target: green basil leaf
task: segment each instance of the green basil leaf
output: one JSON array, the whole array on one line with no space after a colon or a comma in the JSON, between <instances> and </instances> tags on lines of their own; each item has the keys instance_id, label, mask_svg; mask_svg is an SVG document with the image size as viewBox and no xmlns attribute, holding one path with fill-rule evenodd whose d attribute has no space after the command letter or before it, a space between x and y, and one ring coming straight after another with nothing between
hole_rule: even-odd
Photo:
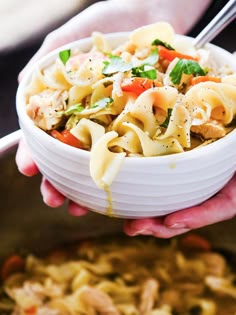
<instances>
[{"instance_id":1,"label":"green basil leaf","mask_svg":"<svg viewBox=\"0 0 236 315\"><path fill-rule=\"evenodd\" d=\"M165 42L157 38L152 42L152 45L160 45L165 47L170 50L175 50L172 46Z\"/></svg>"},{"instance_id":2,"label":"green basil leaf","mask_svg":"<svg viewBox=\"0 0 236 315\"><path fill-rule=\"evenodd\" d=\"M167 111L167 116L165 120L160 126L166 128L168 127L169 122L172 111L172 108L168 108Z\"/></svg>"},{"instance_id":3,"label":"green basil leaf","mask_svg":"<svg viewBox=\"0 0 236 315\"><path fill-rule=\"evenodd\" d=\"M64 65L65 65L68 60L69 59L71 54L71 50L69 48L68 50L64 50L59 52L59 56Z\"/></svg>"},{"instance_id":4,"label":"green basil leaf","mask_svg":"<svg viewBox=\"0 0 236 315\"><path fill-rule=\"evenodd\" d=\"M103 108L107 107L107 106L112 104L113 103L113 99L109 97L107 97L102 99L101 99L93 104L91 107L92 108L96 108L98 107L102 109Z\"/></svg>"},{"instance_id":5,"label":"green basil leaf","mask_svg":"<svg viewBox=\"0 0 236 315\"><path fill-rule=\"evenodd\" d=\"M136 77L140 77L147 78L155 80L157 78L157 74L156 69L151 69L145 70L145 65L141 65L143 66L137 67L132 68L132 75Z\"/></svg>"},{"instance_id":6,"label":"green basil leaf","mask_svg":"<svg viewBox=\"0 0 236 315\"><path fill-rule=\"evenodd\" d=\"M102 75L103 74L106 76L108 76L118 72L124 72L128 71L132 68L132 64L130 63L126 64L124 60L121 57L117 56L110 56L110 62L108 61L104 61L104 67L102 71Z\"/></svg>"},{"instance_id":7,"label":"green basil leaf","mask_svg":"<svg viewBox=\"0 0 236 315\"><path fill-rule=\"evenodd\" d=\"M65 115L69 116L70 115L74 114L75 115L78 113L82 112L84 109L84 107L80 104L82 103L78 103L78 104L73 105L70 107L65 111Z\"/></svg>"},{"instance_id":8,"label":"green basil leaf","mask_svg":"<svg viewBox=\"0 0 236 315\"><path fill-rule=\"evenodd\" d=\"M157 78L157 74L156 69L147 69L148 67L146 66L152 66L156 64L159 58L158 51L157 49L153 49L151 53L146 59L142 60L142 65L138 67L133 67L132 70L132 75L136 77L141 77L146 78L153 79L153 80Z\"/></svg>"},{"instance_id":9,"label":"green basil leaf","mask_svg":"<svg viewBox=\"0 0 236 315\"><path fill-rule=\"evenodd\" d=\"M179 84L181 80L182 75L185 74L192 74L195 76L204 76L205 74L204 70L202 69L198 63L192 60L183 59L179 59L178 61L172 70L169 75L171 79L171 81L175 84Z\"/></svg>"}]
</instances>

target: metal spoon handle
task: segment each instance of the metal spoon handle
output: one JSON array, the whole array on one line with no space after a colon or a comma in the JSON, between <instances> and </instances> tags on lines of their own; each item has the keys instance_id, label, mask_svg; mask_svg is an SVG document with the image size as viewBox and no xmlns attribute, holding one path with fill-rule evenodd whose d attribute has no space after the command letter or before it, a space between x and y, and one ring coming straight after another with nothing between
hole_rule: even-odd
<instances>
[{"instance_id":1,"label":"metal spoon handle","mask_svg":"<svg viewBox=\"0 0 236 315\"><path fill-rule=\"evenodd\" d=\"M214 39L225 27L235 19L236 15L236 0L230 0L205 28L204 28L194 40L193 43L196 48L198 48L202 47L207 43Z\"/></svg>"}]
</instances>

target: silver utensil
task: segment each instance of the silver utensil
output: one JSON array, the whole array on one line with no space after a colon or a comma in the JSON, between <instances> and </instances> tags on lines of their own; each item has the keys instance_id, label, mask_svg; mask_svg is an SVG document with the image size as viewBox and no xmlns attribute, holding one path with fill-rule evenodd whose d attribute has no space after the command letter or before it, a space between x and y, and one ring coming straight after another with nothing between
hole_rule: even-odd
<instances>
[{"instance_id":1,"label":"silver utensil","mask_svg":"<svg viewBox=\"0 0 236 315\"><path fill-rule=\"evenodd\" d=\"M204 46L204 45L212 40L229 24L236 18L236 0L230 0L205 28L204 28L194 40L193 43L196 48L200 48Z\"/></svg>"}]
</instances>

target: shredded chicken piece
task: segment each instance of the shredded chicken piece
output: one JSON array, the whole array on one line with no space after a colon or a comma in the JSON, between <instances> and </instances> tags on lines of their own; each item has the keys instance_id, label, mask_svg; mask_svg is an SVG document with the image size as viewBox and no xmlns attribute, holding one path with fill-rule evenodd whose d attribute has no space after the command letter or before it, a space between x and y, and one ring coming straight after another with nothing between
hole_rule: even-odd
<instances>
[{"instance_id":1,"label":"shredded chicken piece","mask_svg":"<svg viewBox=\"0 0 236 315\"><path fill-rule=\"evenodd\" d=\"M62 314L59 310L52 309L45 306L41 307L37 310L37 311L36 315L62 315ZM63 314L63 315L67 315L65 314Z\"/></svg>"},{"instance_id":2,"label":"shredded chicken piece","mask_svg":"<svg viewBox=\"0 0 236 315\"><path fill-rule=\"evenodd\" d=\"M217 292L221 294L230 296L235 299L236 299L236 286L233 285L230 279L223 278L219 277L212 276L208 276L205 280L206 285L213 291Z\"/></svg>"},{"instance_id":3,"label":"shredded chicken piece","mask_svg":"<svg viewBox=\"0 0 236 315\"><path fill-rule=\"evenodd\" d=\"M29 104L27 107L27 113L37 126L46 131L51 130L59 125L62 120L62 116L60 113L64 111L67 108L66 101L68 98L68 92L64 91L56 91L48 89L40 93L30 97Z\"/></svg>"},{"instance_id":4,"label":"shredded chicken piece","mask_svg":"<svg viewBox=\"0 0 236 315\"><path fill-rule=\"evenodd\" d=\"M24 309L30 308L32 306L38 306L42 305L44 298L45 298L44 289L42 285L38 283L25 282L23 286L24 287L16 288L18 287L14 288L10 291L9 290L9 295L16 300L18 305L19 305Z\"/></svg>"},{"instance_id":5,"label":"shredded chicken piece","mask_svg":"<svg viewBox=\"0 0 236 315\"><path fill-rule=\"evenodd\" d=\"M201 125L196 125L191 127L191 131L202 136L205 139L216 139L224 137L226 135L226 131L224 127L222 125L215 121L211 121Z\"/></svg>"},{"instance_id":6,"label":"shredded chicken piece","mask_svg":"<svg viewBox=\"0 0 236 315\"><path fill-rule=\"evenodd\" d=\"M153 309L156 300L157 300L160 286L157 280L155 279L149 279L145 281L142 289L141 296L140 312L141 314L145 314Z\"/></svg>"},{"instance_id":7,"label":"shredded chicken piece","mask_svg":"<svg viewBox=\"0 0 236 315\"><path fill-rule=\"evenodd\" d=\"M84 302L90 306L101 315L120 315L120 313L117 309L113 303L112 299L105 293L95 288L90 287L86 287L81 294L81 297Z\"/></svg>"}]
</instances>

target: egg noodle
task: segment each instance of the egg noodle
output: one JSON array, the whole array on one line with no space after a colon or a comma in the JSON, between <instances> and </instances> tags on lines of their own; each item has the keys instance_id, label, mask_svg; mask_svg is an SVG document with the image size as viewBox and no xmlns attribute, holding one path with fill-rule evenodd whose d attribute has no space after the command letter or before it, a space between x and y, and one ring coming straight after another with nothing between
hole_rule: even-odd
<instances>
[{"instance_id":1,"label":"egg noodle","mask_svg":"<svg viewBox=\"0 0 236 315\"><path fill-rule=\"evenodd\" d=\"M224 256L210 248L208 241L197 235L189 234L181 238L176 238L169 241L161 241L154 238L145 238L112 237L84 241L52 252L43 259L29 254L24 261L25 265L22 271L12 272L12 265L13 259L9 258L3 266L4 280L0 297L0 314L27 315L141 315L236 315L236 274Z\"/></svg>"},{"instance_id":2,"label":"egg noodle","mask_svg":"<svg viewBox=\"0 0 236 315\"><path fill-rule=\"evenodd\" d=\"M90 174L97 186L101 188L110 186L122 166L125 158L134 156L147 157L164 155L183 152L209 143L225 136L232 128L236 110L236 74L226 65L218 65L212 57L210 50L204 49L195 50L190 41L176 35L168 23L160 22L139 28L133 31L124 43L115 48L111 48L106 36L95 31L92 36L92 48L85 53L77 49L68 49L60 51L58 56L52 64L42 69L36 69L26 91L27 113L36 125L59 140L79 148L90 151Z\"/></svg>"}]
</instances>

